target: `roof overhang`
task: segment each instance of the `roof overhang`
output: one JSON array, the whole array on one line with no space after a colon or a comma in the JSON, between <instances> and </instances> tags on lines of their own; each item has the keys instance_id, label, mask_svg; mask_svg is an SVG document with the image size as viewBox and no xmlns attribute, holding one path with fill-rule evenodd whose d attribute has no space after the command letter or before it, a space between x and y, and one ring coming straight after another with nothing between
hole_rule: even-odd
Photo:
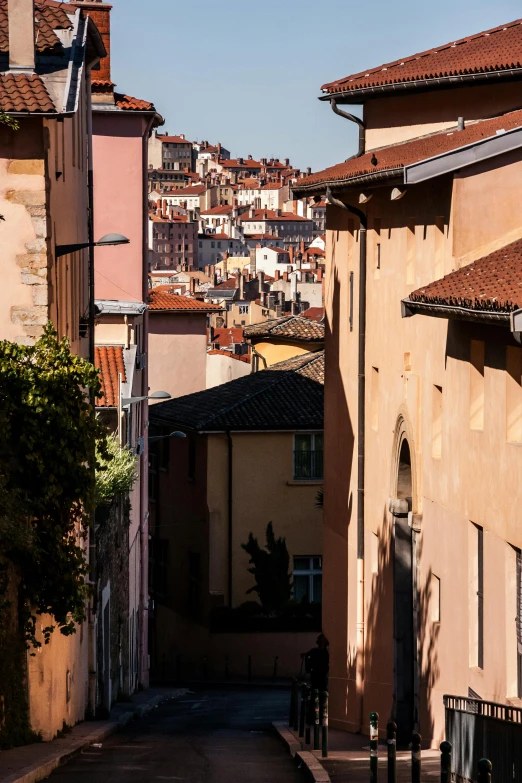
<instances>
[{"instance_id":1,"label":"roof overhang","mask_svg":"<svg viewBox=\"0 0 522 783\"><path fill-rule=\"evenodd\" d=\"M324 193L329 188L333 191L345 190L359 187L361 185L379 185L384 180L388 186L392 180L405 185L414 185L455 171L515 150L522 148L522 127L502 131L493 136L478 140L470 144L404 166L396 167L373 173L345 179L336 179L294 188L296 194L303 195L315 193Z\"/></svg>"},{"instance_id":2,"label":"roof overhang","mask_svg":"<svg viewBox=\"0 0 522 783\"><path fill-rule=\"evenodd\" d=\"M505 311L482 310L457 306L457 305L431 303L414 301L406 298L401 301L401 314L403 318L410 317L417 314L448 319L451 318L462 320L486 323L491 325L506 326L510 326L510 320L513 314ZM522 314L519 322L522 331ZM516 312L522 313L522 310Z\"/></svg>"},{"instance_id":3,"label":"roof overhang","mask_svg":"<svg viewBox=\"0 0 522 783\"><path fill-rule=\"evenodd\" d=\"M143 302L138 302L118 300L95 300L96 315L142 315L149 307Z\"/></svg>"},{"instance_id":4,"label":"roof overhang","mask_svg":"<svg viewBox=\"0 0 522 783\"><path fill-rule=\"evenodd\" d=\"M522 147L522 126L506 131L498 132L495 136L482 139L465 146L446 152L434 157L408 165L404 167L404 184L414 184L431 179L497 156Z\"/></svg>"},{"instance_id":5,"label":"roof overhang","mask_svg":"<svg viewBox=\"0 0 522 783\"><path fill-rule=\"evenodd\" d=\"M522 78L522 68L511 68L496 71L467 74L462 74L440 77L419 79L380 85L370 86L352 90L326 91L319 96L319 100L329 102L333 96L338 104L361 104L372 98L387 97L412 91L423 92L430 92L441 88L446 89L457 88L472 83L477 84Z\"/></svg>"}]
</instances>

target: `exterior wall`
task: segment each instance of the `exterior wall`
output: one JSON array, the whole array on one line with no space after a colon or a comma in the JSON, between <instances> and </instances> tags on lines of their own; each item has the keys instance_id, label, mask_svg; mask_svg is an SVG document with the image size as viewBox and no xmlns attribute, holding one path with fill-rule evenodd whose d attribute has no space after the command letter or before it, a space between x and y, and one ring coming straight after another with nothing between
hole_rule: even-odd
<instances>
[{"instance_id":1,"label":"exterior wall","mask_svg":"<svg viewBox=\"0 0 522 783\"><path fill-rule=\"evenodd\" d=\"M511 83L490 84L490 85L444 89L423 93L418 92L366 101L364 108L364 119L366 126L366 148L369 150L442 130L457 125L458 116L463 116L466 122L490 117L503 112L519 108L518 93Z\"/></svg>"},{"instance_id":2,"label":"exterior wall","mask_svg":"<svg viewBox=\"0 0 522 783\"><path fill-rule=\"evenodd\" d=\"M250 363L221 354L207 354L206 361L206 389L211 388L249 374L251 371L251 367Z\"/></svg>"},{"instance_id":3,"label":"exterior wall","mask_svg":"<svg viewBox=\"0 0 522 783\"><path fill-rule=\"evenodd\" d=\"M293 357L299 356L308 352L313 351L322 350L323 343L307 343L287 341L275 342L263 341L257 342L257 339L253 344L257 353L261 354L264 358L269 366Z\"/></svg>"},{"instance_id":4,"label":"exterior wall","mask_svg":"<svg viewBox=\"0 0 522 783\"><path fill-rule=\"evenodd\" d=\"M152 251L149 256L151 268L155 269L159 268L176 267L180 265L185 265L189 268L198 268L198 260L197 223L185 222L170 222L165 220L160 222L149 221L152 228Z\"/></svg>"},{"instance_id":5,"label":"exterior wall","mask_svg":"<svg viewBox=\"0 0 522 783\"><path fill-rule=\"evenodd\" d=\"M207 313L182 314L178 312L168 313L151 311L149 321L149 385L151 391L162 390L169 392L174 398L206 389L207 334L206 329Z\"/></svg>"},{"instance_id":6,"label":"exterior wall","mask_svg":"<svg viewBox=\"0 0 522 783\"><path fill-rule=\"evenodd\" d=\"M394 688L393 632L393 535L397 520L389 511L389 499L400 498L397 471L401 438L407 438L411 453L413 489L411 507L418 562L418 616L419 732L435 746L444 736L443 693L467 694L469 686L487 700L502 701L513 697L513 674L516 651L510 590L513 580L513 547L522 547L522 535L515 511L521 500L518 476L522 454L517 445L506 441L506 395L511 376L506 373L506 346L512 344L509 330L426 317L401 318L400 302L409 292L485 253L503 237L522 236L522 220L515 215L513 185L521 163L513 155L411 188L400 202L390 202L386 187L376 192L366 211L369 219L367 273L365 554L364 569L364 681L357 685L357 544L356 540L357 484L357 350L359 247L357 226L347 213L328 206L327 260L328 264L325 413L325 484L324 629L331 642L330 711L333 725L357 731L374 709L386 720L392 713ZM484 528L484 669L473 664L473 603L469 595L469 574L473 571L472 523ZM485 342L483 429L470 428L471 396L470 340ZM349 328L349 272L354 273L354 331ZM441 401L441 453L433 442L438 420L434 400ZM440 584L440 621L434 620L435 584ZM487 215L481 207L487 192L492 199ZM376 241L381 243L381 266L376 268ZM381 219L379 236L373 221Z\"/></svg>"},{"instance_id":7,"label":"exterior wall","mask_svg":"<svg viewBox=\"0 0 522 783\"><path fill-rule=\"evenodd\" d=\"M217 239L211 235L205 236L200 235L198 241L198 260L199 268L202 269L210 265L214 265L224 258L226 253L230 256L243 257L247 258L250 255L248 249L243 241L237 239L227 238Z\"/></svg>"},{"instance_id":8,"label":"exterior wall","mask_svg":"<svg viewBox=\"0 0 522 783\"><path fill-rule=\"evenodd\" d=\"M143 148L146 131L146 120L141 116L133 116L127 113L95 112L93 116L94 200L94 232L95 240L108 233L120 233L129 238L130 244L118 247L95 247L95 282L96 298L101 299L144 301L144 209L146 205L143 190L144 174Z\"/></svg>"}]
</instances>

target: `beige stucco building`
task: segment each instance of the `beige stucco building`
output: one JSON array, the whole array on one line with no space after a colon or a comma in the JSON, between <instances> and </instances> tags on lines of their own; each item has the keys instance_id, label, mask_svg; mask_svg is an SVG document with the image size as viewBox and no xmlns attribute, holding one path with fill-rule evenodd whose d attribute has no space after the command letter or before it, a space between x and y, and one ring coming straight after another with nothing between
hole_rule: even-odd
<instances>
[{"instance_id":1,"label":"beige stucco building","mask_svg":"<svg viewBox=\"0 0 522 783\"><path fill-rule=\"evenodd\" d=\"M520 553L522 529L519 519L521 462L522 354L509 315L522 305L519 282L522 269L522 220L519 207L519 187L522 171L522 112L518 111L521 76L510 69L512 51L522 51L522 29L519 22L438 49L323 86L326 100L364 105L359 156L298 182L297 195L327 194L327 231L325 431L324 630L331 642L330 715L333 726L367 733L370 711L378 711L382 727L392 717L405 743L416 728L429 745L444 739L444 694L476 694L483 699L519 705L522 694ZM474 81L468 81L462 68L474 61ZM489 84L485 73L495 70L496 85Z\"/></svg>"},{"instance_id":2,"label":"beige stucco building","mask_svg":"<svg viewBox=\"0 0 522 783\"><path fill-rule=\"evenodd\" d=\"M304 354L260 371L207 390L155 405L150 412L155 436L181 430L187 437L151 442L151 518L154 564L152 583L154 618L152 665L161 676L173 676L179 659L183 659L183 672L201 676L203 664L215 673L221 673L228 657L230 675L246 675L247 657L251 653L254 676L271 676L275 659L278 655L278 676L296 676L300 665L300 654L311 647L315 637L281 628L279 633L219 633L212 621L214 611L257 599L247 592L255 583L249 569L249 557L241 546L252 532L263 547L268 523L272 521L275 537L286 537L296 599L321 605L322 512L317 506L317 493L322 485L323 352Z\"/></svg>"}]
</instances>

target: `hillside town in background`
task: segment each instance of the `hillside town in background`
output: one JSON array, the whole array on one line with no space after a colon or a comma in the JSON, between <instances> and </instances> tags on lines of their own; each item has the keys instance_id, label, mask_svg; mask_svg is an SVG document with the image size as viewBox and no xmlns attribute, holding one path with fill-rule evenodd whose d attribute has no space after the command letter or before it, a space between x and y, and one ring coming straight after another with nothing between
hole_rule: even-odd
<instances>
[{"instance_id":1,"label":"hillside town in background","mask_svg":"<svg viewBox=\"0 0 522 783\"><path fill-rule=\"evenodd\" d=\"M226 135L199 142L184 132L182 117L166 117L146 96L132 97L132 84L114 85L111 58L111 5L99 0L0 0L0 238L3 278L0 294L0 418L4 430L0 474L0 780L40 780L80 748L84 749L163 701L176 699L176 720L210 698L208 688L264 688L266 715L309 772L323 755L322 780L355 781L368 736L398 747L413 771L422 746L430 776L447 763L460 781L522 781L522 526L518 519L522 430L522 224L519 193L522 180L522 23L518 21L322 86L323 108L358 126L358 150L347 160L318 173L294 167L290 157L254 159L246 139L233 158ZM338 767L327 761L328 724ZM344 110L363 105L362 119ZM316 747L320 720L324 747Z\"/></svg>"}]
</instances>

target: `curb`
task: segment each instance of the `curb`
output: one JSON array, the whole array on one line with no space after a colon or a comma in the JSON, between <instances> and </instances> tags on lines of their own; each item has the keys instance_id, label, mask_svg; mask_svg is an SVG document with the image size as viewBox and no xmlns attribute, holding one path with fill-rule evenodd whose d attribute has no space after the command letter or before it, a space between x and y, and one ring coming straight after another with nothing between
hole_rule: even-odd
<instances>
[{"instance_id":1,"label":"curb","mask_svg":"<svg viewBox=\"0 0 522 783\"><path fill-rule=\"evenodd\" d=\"M37 783L48 777L53 771L96 743L101 742L124 727L131 721L145 716L160 704L180 697L186 694L187 689L180 689L181 692L174 695L166 693L154 696L147 702L140 704L136 704L134 710L122 712L115 720L108 722L101 728L75 741L73 739L67 749L57 750L55 755L43 761L33 763L5 777L0 777L0 783Z\"/></svg>"},{"instance_id":2,"label":"curb","mask_svg":"<svg viewBox=\"0 0 522 783\"><path fill-rule=\"evenodd\" d=\"M302 768L307 779L313 783L330 783L330 778L328 773L312 752L302 750L301 743L284 723L276 722L272 724L279 737L286 746L290 754L295 760L298 766L298 770Z\"/></svg>"}]
</instances>

